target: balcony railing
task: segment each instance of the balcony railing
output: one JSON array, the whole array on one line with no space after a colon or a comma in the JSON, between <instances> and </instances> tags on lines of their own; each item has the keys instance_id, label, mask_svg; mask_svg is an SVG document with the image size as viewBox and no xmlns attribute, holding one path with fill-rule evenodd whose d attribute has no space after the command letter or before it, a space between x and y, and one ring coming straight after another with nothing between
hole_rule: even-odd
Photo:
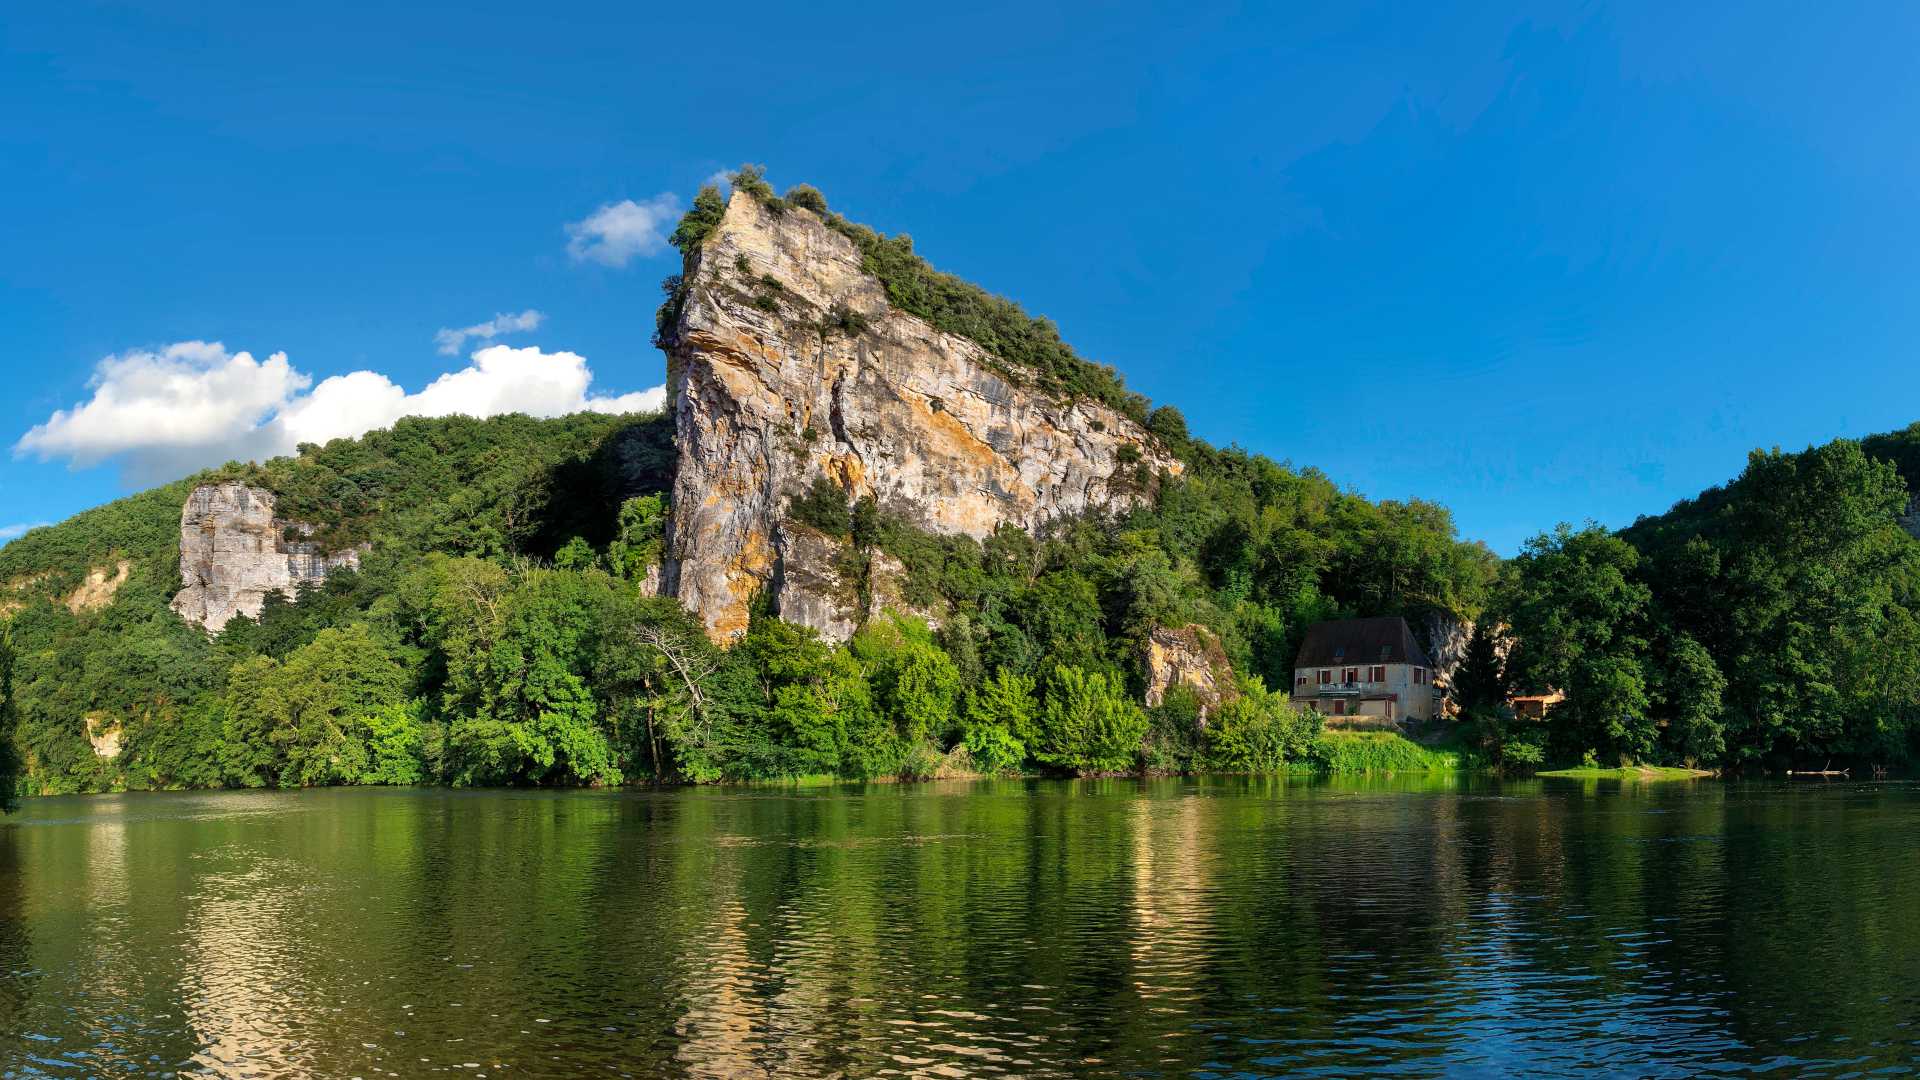
<instances>
[{"instance_id":1,"label":"balcony railing","mask_svg":"<svg viewBox=\"0 0 1920 1080\"><path fill-rule=\"evenodd\" d=\"M1317 696L1333 697L1356 696L1363 693L1385 691L1388 687L1387 682L1365 681L1339 682L1317 684L1308 688Z\"/></svg>"}]
</instances>

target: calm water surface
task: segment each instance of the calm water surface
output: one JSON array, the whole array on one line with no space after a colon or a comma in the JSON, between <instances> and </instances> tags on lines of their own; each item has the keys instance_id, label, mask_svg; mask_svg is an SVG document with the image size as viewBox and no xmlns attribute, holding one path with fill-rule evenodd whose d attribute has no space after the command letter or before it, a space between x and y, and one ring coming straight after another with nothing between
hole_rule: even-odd
<instances>
[{"instance_id":1,"label":"calm water surface","mask_svg":"<svg viewBox=\"0 0 1920 1080\"><path fill-rule=\"evenodd\" d=\"M0 828L0 1075L424 1076L1052 1076L1904 1074L1920 1066L1920 788L1911 785L1507 784L1449 776L1416 780L1019 783L636 793L460 793L426 790L158 795L32 800Z\"/></svg>"}]
</instances>

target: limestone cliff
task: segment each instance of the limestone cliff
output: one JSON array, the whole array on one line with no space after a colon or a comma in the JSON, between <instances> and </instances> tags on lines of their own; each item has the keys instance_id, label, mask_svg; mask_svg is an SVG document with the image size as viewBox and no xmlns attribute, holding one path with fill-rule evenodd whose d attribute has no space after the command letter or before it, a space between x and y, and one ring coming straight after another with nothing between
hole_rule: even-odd
<instances>
[{"instance_id":1,"label":"limestone cliff","mask_svg":"<svg viewBox=\"0 0 1920 1080\"><path fill-rule=\"evenodd\" d=\"M684 299L669 333L669 388L679 453L663 584L723 642L744 631L754 594L767 590L776 613L842 640L867 613L836 573L840 542L797 532L787 519L788 502L821 476L928 531L983 538L1004 522L1033 531L1091 510L1118 509L1148 495L1161 472L1181 469L1134 421L1099 403L1052 398L1004 376L982 347L890 307L883 285L865 271L856 245L807 209L772 212L748 194L735 193L718 227L686 261Z\"/></svg>"},{"instance_id":2,"label":"limestone cliff","mask_svg":"<svg viewBox=\"0 0 1920 1080\"><path fill-rule=\"evenodd\" d=\"M1145 700L1150 707L1160 705L1173 687L1184 687L1193 693L1203 720L1222 703L1236 699L1239 695L1232 668L1218 637L1198 623L1179 628L1159 627L1150 632L1144 645L1142 661L1147 677Z\"/></svg>"},{"instance_id":3,"label":"limestone cliff","mask_svg":"<svg viewBox=\"0 0 1920 1080\"><path fill-rule=\"evenodd\" d=\"M195 487L181 510L180 571L183 586L170 605L177 614L216 633L236 614L257 616L269 592L279 591L291 598L302 583L319 583L335 568L358 568L360 550L327 553L302 538L313 534L313 526L276 517L274 494L236 481Z\"/></svg>"}]
</instances>

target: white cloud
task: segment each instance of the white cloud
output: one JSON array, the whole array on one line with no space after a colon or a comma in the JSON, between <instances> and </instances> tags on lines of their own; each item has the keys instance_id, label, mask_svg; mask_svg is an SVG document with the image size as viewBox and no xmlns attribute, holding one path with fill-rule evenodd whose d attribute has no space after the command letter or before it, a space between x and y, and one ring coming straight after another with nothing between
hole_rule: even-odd
<instances>
[{"instance_id":1,"label":"white cloud","mask_svg":"<svg viewBox=\"0 0 1920 1080\"><path fill-rule=\"evenodd\" d=\"M403 416L490 415L512 412L547 417L585 411L609 413L651 411L664 406L665 387L610 397L591 394L592 373L580 354L496 345L476 350L466 368L444 374L414 394L380 373L362 370L313 383L311 377L293 369L282 352L261 363L245 352L229 354L222 344L196 341L112 356L102 360L91 383L92 397L34 427L15 445L15 454L66 459L77 468L117 460L130 481L151 484L232 459L259 459L291 452L301 442L323 442L389 426Z\"/></svg>"},{"instance_id":2,"label":"white cloud","mask_svg":"<svg viewBox=\"0 0 1920 1080\"><path fill-rule=\"evenodd\" d=\"M0 526L0 543L7 542L18 538L30 531L39 528L46 527L52 523L44 522L35 522L33 523L19 523Z\"/></svg>"},{"instance_id":3,"label":"white cloud","mask_svg":"<svg viewBox=\"0 0 1920 1080\"><path fill-rule=\"evenodd\" d=\"M80 468L124 456L151 464L153 472L137 468L142 477L182 473L197 465L217 463L230 457L264 456L271 446L263 426L277 410L311 384L310 377L291 368L285 353L274 353L262 362L246 351L231 354L218 342L189 341L169 345L157 351L136 350L103 358L90 382L91 399L56 413L18 440L16 453L32 453L44 459L65 458Z\"/></svg>"},{"instance_id":4,"label":"white cloud","mask_svg":"<svg viewBox=\"0 0 1920 1080\"><path fill-rule=\"evenodd\" d=\"M509 333L535 330L544 322L545 314L531 308L516 315L497 314L490 320L460 329L442 328L435 333L435 341L440 354L449 356L458 355L465 342L471 338L490 340L497 336Z\"/></svg>"},{"instance_id":5,"label":"white cloud","mask_svg":"<svg viewBox=\"0 0 1920 1080\"><path fill-rule=\"evenodd\" d=\"M663 193L642 203L627 200L603 205L586 219L565 225L569 238L567 252L575 262L590 261L613 267L625 267L634 257L655 255L666 247L668 231L680 212L679 199L671 193Z\"/></svg>"}]
</instances>

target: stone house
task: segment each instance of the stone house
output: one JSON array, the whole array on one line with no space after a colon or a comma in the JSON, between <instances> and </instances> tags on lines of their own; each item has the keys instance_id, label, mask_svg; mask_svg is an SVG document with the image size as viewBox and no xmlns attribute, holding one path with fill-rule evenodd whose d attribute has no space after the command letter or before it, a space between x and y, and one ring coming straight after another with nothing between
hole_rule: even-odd
<instances>
[{"instance_id":1,"label":"stone house","mask_svg":"<svg viewBox=\"0 0 1920 1080\"><path fill-rule=\"evenodd\" d=\"M1383 726L1430 720L1440 714L1441 694L1435 686L1433 665L1404 619L1394 616L1322 622L1309 627L1296 658L1291 700L1330 717L1366 717Z\"/></svg>"}]
</instances>

